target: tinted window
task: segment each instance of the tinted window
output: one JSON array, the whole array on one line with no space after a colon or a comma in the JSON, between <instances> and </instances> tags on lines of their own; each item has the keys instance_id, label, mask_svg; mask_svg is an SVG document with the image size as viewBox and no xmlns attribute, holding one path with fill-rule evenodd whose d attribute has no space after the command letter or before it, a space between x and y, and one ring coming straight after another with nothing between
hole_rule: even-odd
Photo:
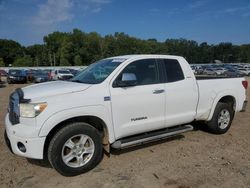
<instances>
[{"instance_id":1,"label":"tinted window","mask_svg":"<svg viewBox=\"0 0 250 188\"><path fill-rule=\"evenodd\" d=\"M162 62L164 62L167 79L167 82L172 82L179 81L184 79L184 75L181 67L178 61L173 59L164 59L164 61Z\"/></svg>"},{"instance_id":2,"label":"tinted window","mask_svg":"<svg viewBox=\"0 0 250 188\"><path fill-rule=\"evenodd\" d=\"M139 60L131 63L126 67L124 69L118 77L118 78L116 79L121 81L123 72L124 73L134 73L136 76L137 81L137 85L146 85L159 83L159 80L157 72L157 67L155 59L142 59L144 60Z\"/></svg>"}]
</instances>

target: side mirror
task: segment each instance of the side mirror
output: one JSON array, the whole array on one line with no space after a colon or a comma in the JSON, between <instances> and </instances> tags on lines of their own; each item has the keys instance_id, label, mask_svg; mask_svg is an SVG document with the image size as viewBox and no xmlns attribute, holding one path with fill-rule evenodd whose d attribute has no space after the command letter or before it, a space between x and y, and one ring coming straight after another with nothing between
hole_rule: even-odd
<instances>
[{"instance_id":1,"label":"side mirror","mask_svg":"<svg viewBox=\"0 0 250 188\"><path fill-rule=\"evenodd\" d=\"M122 80L120 81L116 81L116 87L128 87L135 86L137 85L137 81L136 76L134 73L123 73L122 76Z\"/></svg>"}]
</instances>

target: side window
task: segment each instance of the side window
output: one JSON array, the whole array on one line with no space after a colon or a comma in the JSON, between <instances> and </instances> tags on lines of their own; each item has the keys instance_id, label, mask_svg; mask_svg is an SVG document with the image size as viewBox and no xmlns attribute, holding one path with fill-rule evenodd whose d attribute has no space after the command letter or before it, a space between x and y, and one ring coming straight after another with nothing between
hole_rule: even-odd
<instances>
[{"instance_id":1,"label":"side window","mask_svg":"<svg viewBox=\"0 0 250 188\"><path fill-rule=\"evenodd\" d=\"M182 80L184 80L184 75L181 67L178 61L173 59L164 59L164 62L167 79L167 82L174 82Z\"/></svg>"},{"instance_id":2,"label":"side window","mask_svg":"<svg viewBox=\"0 0 250 188\"><path fill-rule=\"evenodd\" d=\"M139 60L131 63L124 68L124 69L117 78L116 80L120 80L121 82L123 72L124 73L134 73L136 76L137 81L137 85L144 85L155 84L159 83L159 79L156 62L155 59L142 59L144 60Z\"/></svg>"}]
</instances>

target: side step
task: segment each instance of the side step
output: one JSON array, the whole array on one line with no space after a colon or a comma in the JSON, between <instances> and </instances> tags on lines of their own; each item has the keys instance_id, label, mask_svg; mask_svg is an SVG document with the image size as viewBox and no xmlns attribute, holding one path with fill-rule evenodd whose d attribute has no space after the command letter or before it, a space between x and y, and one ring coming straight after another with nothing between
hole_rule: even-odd
<instances>
[{"instance_id":1,"label":"side step","mask_svg":"<svg viewBox=\"0 0 250 188\"><path fill-rule=\"evenodd\" d=\"M161 130L141 134L125 138L118 140L111 145L111 147L117 149L121 149L141 144L148 142L156 141L157 140L166 138L183 133L184 132L191 131L193 130L193 126L191 125L181 125L183 126L178 126Z\"/></svg>"}]
</instances>

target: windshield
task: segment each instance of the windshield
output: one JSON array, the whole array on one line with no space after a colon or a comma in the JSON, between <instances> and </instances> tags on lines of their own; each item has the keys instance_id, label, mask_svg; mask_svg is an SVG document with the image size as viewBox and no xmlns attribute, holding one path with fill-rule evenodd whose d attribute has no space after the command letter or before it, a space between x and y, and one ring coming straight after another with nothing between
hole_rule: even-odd
<instances>
[{"instance_id":1,"label":"windshield","mask_svg":"<svg viewBox=\"0 0 250 188\"><path fill-rule=\"evenodd\" d=\"M58 73L65 74L71 74L70 71L66 70L59 70Z\"/></svg>"},{"instance_id":2,"label":"windshield","mask_svg":"<svg viewBox=\"0 0 250 188\"><path fill-rule=\"evenodd\" d=\"M87 68L76 76L70 81L77 82L91 84L97 84L102 82L103 81L117 68L125 59L121 60L115 59L103 59L105 60L101 60L93 64L92 64Z\"/></svg>"},{"instance_id":3,"label":"windshield","mask_svg":"<svg viewBox=\"0 0 250 188\"><path fill-rule=\"evenodd\" d=\"M20 70L9 70L9 75L22 75L23 72Z\"/></svg>"}]
</instances>

